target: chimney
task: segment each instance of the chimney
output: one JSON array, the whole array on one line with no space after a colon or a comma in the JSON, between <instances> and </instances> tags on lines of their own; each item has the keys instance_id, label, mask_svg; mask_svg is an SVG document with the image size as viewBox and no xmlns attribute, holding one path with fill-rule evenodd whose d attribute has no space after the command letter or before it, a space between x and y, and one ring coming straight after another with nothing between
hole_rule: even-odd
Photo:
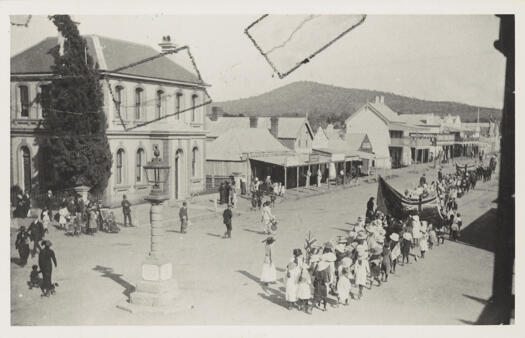
<instances>
[{"instance_id":1,"label":"chimney","mask_svg":"<svg viewBox=\"0 0 525 338\"><path fill-rule=\"evenodd\" d=\"M384 96L381 96L381 103L384 104Z\"/></svg>"},{"instance_id":2,"label":"chimney","mask_svg":"<svg viewBox=\"0 0 525 338\"><path fill-rule=\"evenodd\" d=\"M177 45L176 47L175 43L171 42L171 37L168 35L162 37L162 42L158 44L161 48L161 53L166 53L164 54L172 53L177 49Z\"/></svg>"},{"instance_id":3,"label":"chimney","mask_svg":"<svg viewBox=\"0 0 525 338\"><path fill-rule=\"evenodd\" d=\"M250 128L257 128L258 118L258 117L253 116L249 118L250 120Z\"/></svg>"},{"instance_id":4,"label":"chimney","mask_svg":"<svg viewBox=\"0 0 525 338\"><path fill-rule=\"evenodd\" d=\"M278 120L279 118L275 116L274 116L270 118L271 125L270 132L277 140L278 138Z\"/></svg>"},{"instance_id":5,"label":"chimney","mask_svg":"<svg viewBox=\"0 0 525 338\"><path fill-rule=\"evenodd\" d=\"M375 103L380 103L380 96L376 96L375 99Z\"/></svg>"}]
</instances>

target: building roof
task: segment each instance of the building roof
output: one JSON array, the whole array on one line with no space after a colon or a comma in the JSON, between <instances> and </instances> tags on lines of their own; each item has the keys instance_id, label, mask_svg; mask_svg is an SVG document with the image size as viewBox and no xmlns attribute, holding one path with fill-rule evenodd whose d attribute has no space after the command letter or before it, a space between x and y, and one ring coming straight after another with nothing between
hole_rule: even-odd
<instances>
[{"instance_id":1,"label":"building roof","mask_svg":"<svg viewBox=\"0 0 525 338\"><path fill-rule=\"evenodd\" d=\"M308 125L309 133L313 138L313 132L310 127L306 118L304 117L279 117L278 122L279 123L278 130L278 138L290 138L294 139L298 137L299 131L305 123Z\"/></svg>"},{"instance_id":2,"label":"building roof","mask_svg":"<svg viewBox=\"0 0 525 338\"><path fill-rule=\"evenodd\" d=\"M149 46L135 43L96 35L83 36L86 40L89 54L99 66L100 70L110 71L159 54L160 52ZM122 74L153 78L171 81L177 81L205 85L197 74L181 66L173 61L167 56L163 56L120 71L117 73ZM58 37L48 37L35 45L16 55L11 58L11 74L46 73L52 73L51 66L55 63L51 51L58 46Z\"/></svg>"},{"instance_id":3,"label":"building roof","mask_svg":"<svg viewBox=\"0 0 525 338\"><path fill-rule=\"evenodd\" d=\"M392 123L393 122L400 122L400 123L404 122L397 112L394 111L389 107L383 103L377 102L369 102L366 104L370 107L385 118L388 122Z\"/></svg>"},{"instance_id":4,"label":"building roof","mask_svg":"<svg viewBox=\"0 0 525 338\"><path fill-rule=\"evenodd\" d=\"M435 121L434 115L432 114L399 114L399 116L405 123L415 125L426 125L430 126L434 125L438 126L440 125L440 121Z\"/></svg>"},{"instance_id":5,"label":"building roof","mask_svg":"<svg viewBox=\"0 0 525 338\"><path fill-rule=\"evenodd\" d=\"M250 128L250 117L221 117L211 123L209 129L208 137L217 138L233 128ZM308 121L303 117L278 117L278 138L296 138L302 125ZM269 130L271 127L271 119L268 117L257 117L257 129L264 129ZM313 138L313 134L310 128L310 133Z\"/></svg>"},{"instance_id":6,"label":"building roof","mask_svg":"<svg viewBox=\"0 0 525 338\"><path fill-rule=\"evenodd\" d=\"M232 128L207 145L206 154L206 160L234 161L241 161L241 157L243 153L253 153L262 152L270 153L274 152L276 153L291 152L270 134L269 130L262 128Z\"/></svg>"},{"instance_id":7,"label":"building roof","mask_svg":"<svg viewBox=\"0 0 525 338\"><path fill-rule=\"evenodd\" d=\"M344 142L349 150L356 151L360 149L362 144L367 137L367 133L348 133L344 135Z\"/></svg>"}]
</instances>

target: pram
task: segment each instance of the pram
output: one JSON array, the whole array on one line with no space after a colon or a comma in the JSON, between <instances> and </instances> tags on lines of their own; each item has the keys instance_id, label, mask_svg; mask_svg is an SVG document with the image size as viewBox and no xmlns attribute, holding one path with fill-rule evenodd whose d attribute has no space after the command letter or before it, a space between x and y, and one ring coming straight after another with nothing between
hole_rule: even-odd
<instances>
[{"instance_id":1,"label":"pram","mask_svg":"<svg viewBox=\"0 0 525 338\"><path fill-rule=\"evenodd\" d=\"M102 208L101 210L100 208L100 215L102 223L102 231L110 233L118 233L120 230L115 220L115 217L113 213L110 209L106 208Z\"/></svg>"}]
</instances>

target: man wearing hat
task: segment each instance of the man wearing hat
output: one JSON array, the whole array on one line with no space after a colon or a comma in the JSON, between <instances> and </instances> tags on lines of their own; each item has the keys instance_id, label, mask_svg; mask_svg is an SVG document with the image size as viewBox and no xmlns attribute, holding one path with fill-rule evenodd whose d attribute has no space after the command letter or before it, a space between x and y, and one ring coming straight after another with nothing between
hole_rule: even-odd
<instances>
[{"instance_id":1,"label":"man wearing hat","mask_svg":"<svg viewBox=\"0 0 525 338\"><path fill-rule=\"evenodd\" d=\"M366 215L366 220L367 222L371 220L374 214L374 197L370 197L369 201L367 202Z\"/></svg>"},{"instance_id":2,"label":"man wearing hat","mask_svg":"<svg viewBox=\"0 0 525 338\"><path fill-rule=\"evenodd\" d=\"M232 224L232 216L233 216L231 208L232 208L232 204L228 204L228 207L224 210L223 215L223 223L225 224L226 228L226 232L223 237L224 238L231 238Z\"/></svg>"},{"instance_id":3,"label":"man wearing hat","mask_svg":"<svg viewBox=\"0 0 525 338\"><path fill-rule=\"evenodd\" d=\"M181 233L185 233L187 232L188 222L189 221L188 216L187 202L185 201L184 201L179 211L179 216L181 224L181 227L180 231Z\"/></svg>"},{"instance_id":4,"label":"man wearing hat","mask_svg":"<svg viewBox=\"0 0 525 338\"><path fill-rule=\"evenodd\" d=\"M15 248L18 250L20 259L20 265L24 267L27 263L28 257L30 252L29 239L29 235L26 229L23 225L19 228L15 243Z\"/></svg>"},{"instance_id":5,"label":"man wearing hat","mask_svg":"<svg viewBox=\"0 0 525 338\"><path fill-rule=\"evenodd\" d=\"M123 214L123 223L125 228L127 225L128 220L129 222L129 226L133 226L131 218L131 204L128 199L127 201L127 197L124 193L123 198L123 199L121 203Z\"/></svg>"},{"instance_id":6,"label":"man wearing hat","mask_svg":"<svg viewBox=\"0 0 525 338\"><path fill-rule=\"evenodd\" d=\"M50 248L52 244L49 240L45 240L41 243L45 246L39 253L39 268L42 273L43 277L41 288L42 292L42 296L49 296L50 294L54 294L54 290L55 288L52 282L52 268L54 263L55 269L57 266L57 262L54 251Z\"/></svg>"}]
</instances>

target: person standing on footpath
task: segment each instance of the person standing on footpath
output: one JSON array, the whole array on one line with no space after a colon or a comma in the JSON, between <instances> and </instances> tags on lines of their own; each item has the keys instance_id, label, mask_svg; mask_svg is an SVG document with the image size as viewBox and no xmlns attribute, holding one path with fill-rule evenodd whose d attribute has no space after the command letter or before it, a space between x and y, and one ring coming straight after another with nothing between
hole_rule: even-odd
<instances>
[{"instance_id":1,"label":"person standing on footpath","mask_svg":"<svg viewBox=\"0 0 525 338\"><path fill-rule=\"evenodd\" d=\"M51 190L48 190L46 198L44 204L48 211L48 215L50 220L53 220L53 216L52 211L54 205L53 200L53 195Z\"/></svg>"},{"instance_id":2,"label":"person standing on footpath","mask_svg":"<svg viewBox=\"0 0 525 338\"><path fill-rule=\"evenodd\" d=\"M39 258L39 268L42 273L43 277L42 286L41 284L42 295L47 297L51 294L55 293L54 289L55 289L54 285L52 282L52 265L53 263L56 269L57 263L56 257L54 251L50 248L52 244L49 240L43 241L44 248L40 251Z\"/></svg>"},{"instance_id":3,"label":"person standing on footpath","mask_svg":"<svg viewBox=\"0 0 525 338\"><path fill-rule=\"evenodd\" d=\"M232 210L232 208L231 204L228 204L228 207L224 210L223 215L223 223L224 223L226 227L226 231L223 237L224 238L231 238L232 226L232 218L233 216L231 208Z\"/></svg>"},{"instance_id":4,"label":"person standing on footpath","mask_svg":"<svg viewBox=\"0 0 525 338\"><path fill-rule=\"evenodd\" d=\"M179 211L179 216L181 224L180 234L181 233L187 233L188 221L188 217L187 202L183 202L182 206Z\"/></svg>"},{"instance_id":5,"label":"person standing on footpath","mask_svg":"<svg viewBox=\"0 0 525 338\"><path fill-rule=\"evenodd\" d=\"M31 254L32 258L36 255L37 251L39 252L41 251L40 242L43 239L44 235L44 230L43 225L40 219L35 219L30 225L28 230L30 234L30 237L33 242L33 248Z\"/></svg>"},{"instance_id":6,"label":"person standing on footpath","mask_svg":"<svg viewBox=\"0 0 525 338\"><path fill-rule=\"evenodd\" d=\"M21 226L18 231L18 232L15 243L15 249L17 249L19 253L20 261L20 266L24 267L27 263L28 258L30 253L29 238L30 237L26 230L25 226Z\"/></svg>"},{"instance_id":7,"label":"person standing on footpath","mask_svg":"<svg viewBox=\"0 0 525 338\"><path fill-rule=\"evenodd\" d=\"M123 199L121 203L123 214L124 221L123 221L125 228L127 225L127 221L129 221L129 226L133 226L131 218L131 203L127 200L127 196L125 195L123 195Z\"/></svg>"}]
</instances>

